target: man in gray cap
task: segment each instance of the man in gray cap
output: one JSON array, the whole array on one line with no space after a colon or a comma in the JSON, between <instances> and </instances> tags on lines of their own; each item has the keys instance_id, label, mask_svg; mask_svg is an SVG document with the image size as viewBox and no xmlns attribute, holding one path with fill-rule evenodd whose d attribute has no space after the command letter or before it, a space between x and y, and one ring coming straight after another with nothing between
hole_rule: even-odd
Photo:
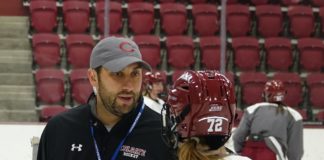
<instances>
[{"instance_id":1,"label":"man in gray cap","mask_svg":"<svg viewBox=\"0 0 324 160\"><path fill-rule=\"evenodd\" d=\"M56 116L49 121L44 130L41 137L37 160L61 159L76 160L105 160L109 159L114 160L129 160L133 159L142 160L168 160L173 159L173 153L163 141L161 137L161 120L159 114L147 107L143 102L143 98L141 95L142 73L142 69L151 70L150 66L142 60L141 54L137 45L132 41L125 38L109 37L100 41L93 49L90 59L90 67L88 71L88 79L93 87L94 93L90 96L87 104L84 104Z\"/></svg>"}]
</instances>

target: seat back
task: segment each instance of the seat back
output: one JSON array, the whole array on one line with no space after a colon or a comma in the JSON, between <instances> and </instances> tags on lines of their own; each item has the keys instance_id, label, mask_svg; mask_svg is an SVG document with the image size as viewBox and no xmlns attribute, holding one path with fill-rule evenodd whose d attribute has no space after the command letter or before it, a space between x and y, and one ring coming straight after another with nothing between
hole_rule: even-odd
<instances>
[{"instance_id":1,"label":"seat back","mask_svg":"<svg viewBox=\"0 0 324 160\"><path fill-rule=\"evenodd\" d=\"M308 96L310 104L313 108L320 108L324 109L324 99L320 96L318 95L323 95L324 93L324 73L311 73L307 76L306 80L306 84L308 89Z\"/></svg>"},{"instance_id":2,"label":"seat back","mask_svg":"<svg viewBox=\"0 0 324 160\"><path fill-rule=\"evenodd\" d=\"M135 35L133 39L135 43L139 46L142 55L142 59L148 63L149 63L152 68L157 68L161 63L160 44L160 40L158 36L152 35Z\"/></svg>"},{"instance_id":3,"label":"seat back","mask_svg":"<svg viewBox=\"0 0 324 160\"><path fill-rule=\"evenodd\" d=\"M324 5L324 1L322 0L312 0L313 5L317 7L323 7Z\"/></svg>"},{"instance_id":4,"label":"seat back","mask_svg":"<svg viewBox=\"0 0 324 160\"><path fill-rule=\"evenodd\" d=\"M211 37L201 37L200 40L200 44L199 42L200 47L201 63L203 68L208 69L215 69L219 70L220 68L220 46L221 48L220 42L220 38L215 36Z\"/></svg>"},{"instance_id":5,"label":"seat back","mask_svg":"<svg viewBox=\"0 0 324 160\"><path fill-rule=\"evenodd\" d=\"M192 7L192 11L194 22L194 28L198 36L209 36L213 35L217 32L219 31L219 24L218 17L217 6L213 4L209 4L205 3L207 4L194 4Z\"/></svg>"},{"instance_id":6,"label":"seat back","mask_svg":"<svg viewBox=\"0 0 324 160\"><path fill-rule=\"evenodd\" d=\"M154 28L154 7L152 3L144 2L132 2L128 3L128 17L129 27L134 34L149 34Z\"/></svg>"},{"instance_id":7,"label":"seat back","mask_svg":"<svg viewBox=\"0 0 324 160\"><path fill-rule=\"evenodd\" d=\"M237 37L232 39L232 46L234 50L234 62L237 68L237 69L247 71L255 71L260 64L260 57L258 40L254 37Z\"/></svg>"},{"instance_id":8,"label":"seat back","mask_svg":"<svg viewBox=\"0 0 324 160\"><path fill-rule=\"evenodd\" d=\"M272 37L274 38L269 38L265 39L265 43L264 44L266 52L267 66L268 69L272 69L276 71L288 71L289 69L293 64L293 57L290 39L283 37Z\"/></svg>"},{"instance_id":9,"label":"seat back","mask_svg":"<svg viewBox=\"0 0 324 160\"><path fill-rule=\"evenodd\" d=\"M71 91L71 95L74 103L79 104L83 104L87 103L87 101L92 92L93 92L92 87L92 86L89 81L87 75L87 69L73 69L70 74L69 81L70 79Z\"/></svg>"},{"instance_id":10,"label":"seat back","mask_svg":"<svg viewBox=\"0 0 324 160\"><path fill-rule=\"evenodd\" d=\"M285 6L294 6L300 4L298 3L302 1L297 0L281 0L281 3Z\"/></svg>"},{"instance_id":11,"label":"seat back","mask_svg":"<svg viewBox=\"0 0 324 160\"><path fill-rule=\"evenodd\" d=\"M52 69L39 69L35 74L36 83L37 103L42 104L40 103L49 104L57 104L63 101L65 95L65 91L64 87L65 83L64 79L64 75L63 71L59 69L55 69L51 68Z\"/></svg>"},{"instance_id":12,"label":"seat back","mask_svg":"<svg viewBox=\"0 0 324 160\"><path fill-rule=\"evenodd\" d=\"M322 66L323 68L324 56L324 46L321 39L315 38L302 38L298 40L298 45L297 45L299 52L299 63L301 70L308 71L308 72L321 71Z\"/></svg>"},{"instance_id":13,"label":"seat back","mask_svg":"<svg viewBox=\"0 0 324 160\"><path fill-rule=\"evenodd\" d=\"M194 56L194 46L192 38L188 36L168 36L166 40L167 53L168 61L169 65L174 68L185 69L183 68L188 68L192 65L193 65L195 61Z\"/></svg>"},{"instance_id":14,"label":"seat back","mask_svg":"<svg viewBox=\"0 0 324 160\"><path fill-rule=\"evenodd\" d=\"M264 37L278 37L281 32L283 28L283 16L282 14L280 5L258 5L260 6L256 6L256 14L258 21L257 25L259 34Z\"/></svg>"},{"instance_id":15,"label":"seat back","mask_svg":"<svg viewBox=\"0 0 324 160\"><path fill-rule=\"evenodd\" d=\"M288 14L290 22L290 32L297 38L308 37L312 36L311 35L314 31L314 24L315 22L312 9L311 7L303 5L298 6L296 5L288 7Z\"/></svg>"},{"instance_id":16,"label":"seat back","mask_svg":"<svg viewBox=\"0 0 324 160\"><path fill-rule=\"evenodd\" d=\"M119 32L122 28L122 6L120 2L112 1L110 1L109 4L110 9L109 16L109 34L115 34ZM100 34L103 34L105 30L104 26L105 24L104 18L105 12L105 1L98 1L100 2L96 2L96 23L98 30Z\"/></svg>"},{"instance_id":17,"label":"seat back","mask_svg":"<svg viewBox=\"0 0 324 160\"><path fill-rule=\"evenodd\" d=\"M160 5L161 27L166 34L167 35L179 35L184 34L187 28L187 13L185 5L180 3L163 3L161 4Z\"/></svg>"},{"instance_id":18,"label":"seat back","mask_svg":"<svg viewBox=\"0 0 324 160\"><path fill-rule=\"evenodd\" d=\"M255 6L260 5L267 5L268 4L268 0L251 0L252 4L257 5Z\"/></svg>"},{"instance_id":19,"label":"seat back","mask_svg":"<svg viewBox=\"0 0 324 160\"><path fill-rule=\"evenodd\" d=\"M251 20L250 15L249 6L241 4L230 4L232 5L227 5L227 29L230 34L232 37L247 36L247 35L250 30Z\"/></svg>"},{"instance_id":20,"label":"seat back","mask_svg":"<svg viewBox=\"0 0 324 160\"><path fill-rule=\"evenodd\" d=\"M94 46L94 42L91 36L86 34L71 34L66 37L66 49L68 64L69 64L71 68L88 68L89 66L90 57L92 50Z\"/></svg>"},{"instance_id":21,"label":"seat back","mask_svg":"<svg viewBox=\"0 0 324 160\"><path fill-rule=\"evenodd\" d=\"M193 4L203 4L207 2L207 0L191 0L189 1Z\"/></svg>"},{"instance_id":22,"label":"seat back","mask_svg":"<svg viewBox=\"0 0 324 160\"><path fill-rule=\"evenodd\" d=\"M54 28L57 27L57 11L56 2L52 1L31 1L29 6L30 14L31 25L35 31L40 33L43 32L53 32Z\"/></svg>"},{"instance_id":23,"label":"seat back","mask_svg":"<svg viewBox=\"0 0 324 160\"><path fill-rule=\"evenodd\" d=\"M68 110L68 109L63 106L59 105L45 105L41 110L39 120L41 122L47 122L53 117L59 114Z\"/></svg>"},{"instance_id":24,"label":"seat back","mask_svg":"<svg viewBox=\"0 0 324 160\"><path fill-rule=\"evenodd\" d=\"M63 2L63 13L64 25L69 33L82 33L86 32L89 27L90 10L89 3L90 2L82 1L67 1Z\"/></svg>"},{"instance_id":25,"label":"seat back","mask_svg":"<svg viewBox=\"0 0 324 160\"><path fill-rule=\"evenodd\" d=\"M37 34L33 34L32 39L32 47L34 60L36 64L38 67L43 68L55 67L56 66L60 63L61 58L60 47L60 40L58 35L57 34L47 33L39 33Z\"/></svg>"},{"instance_id":26,"label":"seat back","mask_svg":"<svg viewBox=\"0 0 324 160\"><path fill-rule=\"evenodd\" d=\"M240 76L239 75L241 90L241 102L244 106L249 105L264 101L263 100L262 95L264 88L265 83L269 80L268 79L265 73L261 72L242 72Z\"/></svg>"}]
</instances>

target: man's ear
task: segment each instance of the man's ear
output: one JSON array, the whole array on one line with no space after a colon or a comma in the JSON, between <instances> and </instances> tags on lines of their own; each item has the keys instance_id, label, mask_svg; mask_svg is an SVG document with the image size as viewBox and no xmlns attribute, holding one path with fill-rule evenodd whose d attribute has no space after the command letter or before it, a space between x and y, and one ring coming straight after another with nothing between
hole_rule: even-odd
<instances>
[{"instance_id":1,"label":"man's ear","mask_svg":"<svg viewBox=\"0 0 324 160\"><path fill-rule=\"evenodd\" d=\"M88 72L87 73L90 84L95 87L97 86L98 80L97 82L98 79L96 71L92 69L88 69Z\"/></svg>"}]
</instances>

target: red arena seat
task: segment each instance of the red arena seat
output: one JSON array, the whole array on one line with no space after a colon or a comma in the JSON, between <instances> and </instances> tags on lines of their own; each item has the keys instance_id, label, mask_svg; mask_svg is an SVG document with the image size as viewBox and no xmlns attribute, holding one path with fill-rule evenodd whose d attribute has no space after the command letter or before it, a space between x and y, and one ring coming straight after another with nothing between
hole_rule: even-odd
<instances>
[{"instance_id":1,"label":"red arena seat","mask_svg":"<svg viewBox=\"0 0 324 160\"><path fill-rule=\"evenodd\" d=\"M82 33L86 32L89 27L89 21L90 23L89 17L90 19L90 11L89 2L83 1L65 1L67 2L63 2L63 13L64 25L67 30L67 32L72 33Z\"/></svg>"},{"instance_id":2,"label":"red arena seat","mask_svg":"<svg viewBox=\"0 0 324 160\"><path fill-rule=\"evenodd\" d=\"M168 63L172 66L170 67L181 69L188 68L193 65L195 61L194 56L194 46L192 38L188 36L169 36L168 38L167 36L166 43L167 51Z\"/></svg>"},{"instance_id":3,"label":"red arena seat","mask_svg":"<svg viewBox=\"0 0 324 160\"><path fill-rule=\"evenodd\" d=\"M167 35L179 35L184 34L184 33L187 29L187 13L185 5L180 3L164 3L160 4L161 27L166 34Z\"/></svg>"},{"instance_id":4,"label":"red arena seat","mask_svg":"<svg viewBox=\"0 0 324 160\"><path fill-rule=\"evenodd\" d=\"M73 69L70 74L70 76L71 94L72 100L78 104L83 104L87 103L87 101L92 92L93 92L92 87L92 86L89 81L87 75L87 70L89 69Z\"/></svg>"},{"instance_id":5,"label":"red arena seat","mask_svg":"<svg viewBox=\"0 0 324 160\"><path fill-rule=\"evenodd\" d=\"M220 68L220 46L221 48L220 42L220 38L215 36L211 36L209 37L201 37L200 40L200 44L199 42L200 47L201 63L203 68L208 69L215 69L219 70Z\"/></svg>"},{"instance_id":6,"label":"red arena seat","mask_svg":"<svg viewBox=\"0 0 324 160\"><path fill-rule=\"evenodd\" d=\"M53 117L60 113L65 112L63 111L69 110L63 106L59 105L48 105L44 106L41 110L39 120L41 122L47 122Z\"/></svg>"},{"instance_id":7,"label":"red arena seat","mask_svg":"<svg viewBox=\"0 0 324 160\"><path fill-rule=\"evenodd\" d=\"M322 40L318 38L300 38L302 39L298 39L298 42L297 47L299 51L299 64L302 71L311 72L319 72L323 66L324 62L324 46Z\"/></svg>"},{"instance_id":8,"label":"red arena seat","mask_svg":"<svg viewBox=\"0 0 324 160\"><path fill-rule=\"evenodd\" d=\"M315 20L313 14L312 8L310 6L300 5L295 5L293 6L289 6L288 9L288 13L290 24L290 31L294 37L295 36L297 38L308 37L312 36L311 35L314 31L314 26Z\"/></svg>"},{"instance_id":9,"label":"red arena seat","mask_svg":"<svg viewBox=\"0 0 324 160\"><path fill-rule=\"evenodd\" d=\"M267 62L266 62L268 70L271 69L275 70L276 71L289 71L290 67L292 67L293 63L293 56L291 44L290 39L283 37L272 37L274 38L269 38L265 39L265 43L264 44L266 52L266 58Z\"/></svg>"},{"instance_id":10,"label":"red arena seat","mask_svg":"<svg viewBox=\"0 0 324 160\"><path fill-rule=\"evenodd\" d=\"M144 2L131 2L129 3L128 4L128 19L129 27L134 34L148 34L152 32L154 28L154 7L152 3Z\"/></svg>"},{"instance_id":11,"label":"red arena seat","mask_svg":"<svg viewBox=\"0 0 324 160\"><path fill-rule=\"evenodd\" d=\"M248 5L238 4L230 4L232 5L227 5L227 29L230 34L232 37L247 36L249 31L250 31L251 20L250 15L249 7Z\"/></svg>"},{"instance_id":12,"label":"red arena seat","mask_svg":"<svg viewBox=\"0 0 324 160\"><path fill-rule=\"evenodd\" d=\"M254 37L237 37L232 39L232 46L234 50L234 62L237 68L237 69L245 71L255 71L260 65L260 57L258 40Z\"/></svg>"},{"instance_id":13,"label":"red arena seat","mask_svg":"<svg viewBox=\"0 0 324 160\"><path fill-rule=\"evenodd\" d=\"M263 101L262 96L262 95L264 88L265 83L269 80L268 79L265 73L261 72L242 72L240 76L239 75L241 90L241 103L246 106L247 105L251 105Z\"/></svg>"},{"instance_id":14,"label":"red arena seat","mask_svg":"<svg viewBox=\"0 0 324 160\"><path fill-rule=\"evenodd\" d=\"M57 26L57 11L56 2L54 1L31 1L30 4L29 8L30 12L30 17L31 25L36 32L53 32L54 28L58 27Z\"/></svg>"},{"instance_id":15,"label":"red arena seat","mask_svg":"<svg viewBox=\"0 0 324 160\"><path fill-rule=\"evenodd\" d=\"M202 3L204 4L196 4L192 5L192 11L194 23L194 28L198 36L208 36L213 35L219 31L219 26L218 15L217 6L213 4Z\"/></svg>"},{"instance_id":16,"label":"red arena seat","mask_svg":"<svg viewBox=\"0 0 324 160\"><path fill-rule=\"evenodd\" d=\"M135 35L133 39L139 47L142 55L143 60L144 60L150 64L152 68L157 68L160 64L162 60L161 61L160 44L160 40L158 36L152 35Z\"/></svg>"},{"instance_id":17,"label":"red arena seat","mask_svg":"<svg viewBox=\"0 0 324 160\"><path fill-rule=\"evenodd\" d=\"M53 67L57 66L60 62L61 58L61 54L60 50L61 48L59 36L57 34L47 33L40 33L36 34L33 34L32 39L32 47L34 60L36 64L38 67L43 68Z\"/></svg>"},{"instance_id":18,"label":"red arena seat","mask_svg":"<svg viewBox=\"0 0 324 160\"><path fill-rule=\"evenodd\" d=\"M64 74L62 70L53 68L51 69L40 69L35 73L36 87L37 99L37 103L42 104L56 104L62 102L64 98L65 94L65 89L64 87L65 83L64 78Z\"/></svg>"},{"instance_id":19,"label":"red arena seat","mask_svg":"<svg viewBox=\"0 0 324 160\"><path fill-rule=\"evenodd\" d=\"M313 108L319 108L324 109L324 98L318 95L324 95L324 73L311 73L307 76L306 81L306 82L308 89L308 96L310 104Z\"/></svg>"},{"instance_id":20,"label":"red arena seat","mask_svg":"<svg viewBox=\"0 0 324 160\"><path fill-rule=\"evenodd\" d=\"M259 5L261 6L256 6L256 14L258 21L257 25L258 27L258 32L261 36L266 37L278 37L281 32L283 28L283 12L282 14L280 5Z\"/></svg>"},{"instance_id":21,"label":"red arena seat","mask_svg":"<svg viewBox=\"0 0 324 160\"><path fill-rule=\"evenodd\" d=\"M89 66L89 61L92 50L94 46L94 42L91 36L86 34L71 34L66 37L66 52L68 63L71 67L72 68L88 68Z\"/></svg>"},{"instance_id":22,"label":"red arena seat","mask_svg":"<svg viewBox=\"0 0 324 160\"><path fill-rule=\"evenodd\" d=\"M119 32L122 28L122 5L120 2L110 1L109 4L110 9L109 16L109 34L115 34ZM105 5L105 1L98 1L100 2L96 2L96 6L95 11L96 9L96 25L100 34L104 34L105 29L104 27L105 23L104 19Z\"/></svg>"}]
</instances>

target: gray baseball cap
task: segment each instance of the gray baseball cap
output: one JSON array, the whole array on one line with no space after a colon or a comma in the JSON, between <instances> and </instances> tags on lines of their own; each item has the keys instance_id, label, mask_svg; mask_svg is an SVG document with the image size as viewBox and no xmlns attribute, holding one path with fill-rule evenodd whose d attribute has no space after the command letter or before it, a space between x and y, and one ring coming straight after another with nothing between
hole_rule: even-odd
<instances>
[{"instance_id":1,"label":"gray baseball cap","mask_svg":"<svg viewBox=\"0 0 324 160\"><path fill-rule=\"evenodd\" d=\"M100 66L102 66L112 72L118 72L122 70L129 65L133 63L140 63L143 68L148 70L151 71L151 69L150 65L146 62L142 60L142 57L138 47L132 40L126 38L118 37L107 37L98 42L96 46L93 49L90 58L90 68L96 68Z\"/></svg>"}]
</instances>

